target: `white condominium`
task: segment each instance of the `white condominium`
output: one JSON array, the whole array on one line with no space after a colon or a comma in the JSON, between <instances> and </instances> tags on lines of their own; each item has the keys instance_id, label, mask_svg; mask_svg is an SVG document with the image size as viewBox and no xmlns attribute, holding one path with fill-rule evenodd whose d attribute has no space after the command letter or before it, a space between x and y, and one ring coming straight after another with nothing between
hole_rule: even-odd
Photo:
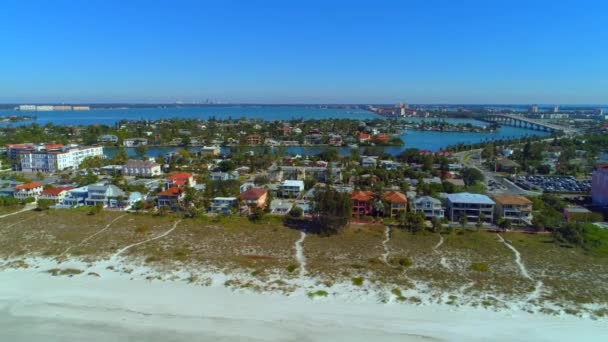
<instances>
[{"instance_id":1,"label":"white condominium","mask_svg":"<svg viewBox=\"0 0 608 342\"><path fill-rule=\"evenodd\" d=\"M89 157L104 156L103 151L103 147L99 146L67 146L55 149L41 149L29 151L23 151L19 154L21 165L21 169L26 172L40 172L51 173L71 168L75 169L79 167L83 160Z\"/></svg>"}]
</instances>

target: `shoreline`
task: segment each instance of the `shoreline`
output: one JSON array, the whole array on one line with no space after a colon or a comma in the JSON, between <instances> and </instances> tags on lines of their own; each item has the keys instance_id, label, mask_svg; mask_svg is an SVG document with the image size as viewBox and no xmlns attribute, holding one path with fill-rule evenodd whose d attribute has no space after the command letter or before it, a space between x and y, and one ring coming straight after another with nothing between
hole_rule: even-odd
<instances>
[{"instance_id":1,"label":"shoreline","mask_svg":"<svg viewBox=\"0 0 608 342\"><path fill-rule=\"evenodd\" d=\"M52 259L27 259L33 267L1 270L0 279L4 289L0 294L0 335L9 340L43 341L50 331L63 341L86 339L90 341L125 340L136 337L154 341L184 341L202 337L226 340L258 340L271 341L298 340L329 341L339 339L366 341L375 338L392 341L453 340L481 341L486 340L597 340L599 336L608 334L608 328L603 320L594 320L570 316L552 316L539 313L530 314L524 311L497 310L431 303L417 305L397 302L379 303L369 289L356 289L347 296L333 296L311 299L301 290L287 296L276 292L261 292L226 287L222 281L228 277L217 270L206 274L214 278L210 284L202 285L185 282L188 272L181 271L180 279L161 280L143 277L152 269L119 260L102 260L91 267L99 276L86 274L89 270L77 275L52 276L44 271L56 264ZM60 267L82 267L83 263L74 259L59 263ZM132 272L128 273L106 269L112 261ZM255 330L256 338L249 338Z\"/></svg>"}]
</instances>

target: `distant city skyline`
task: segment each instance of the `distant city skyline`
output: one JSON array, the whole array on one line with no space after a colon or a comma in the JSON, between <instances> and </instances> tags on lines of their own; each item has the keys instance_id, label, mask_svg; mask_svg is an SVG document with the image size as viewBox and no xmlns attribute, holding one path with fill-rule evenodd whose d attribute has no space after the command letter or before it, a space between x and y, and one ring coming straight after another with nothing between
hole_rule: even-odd
<instances>
[{"instance_id":1,"label":"distant city skyline","mask_svg":"<svg viewBox=\"0 0 608 342\"><path fill-rule=\"evenodd\" d=\"M605 16L608 6L604 1L511 1L507 2L469 1L309 1L300 3L281 1L128 1L8 0L0 3L0 30L4 33L0 58L0 103L30 104L149 103L153 104L212 100L224 103L275 104L350 104L387 103L452 104L591 105L608 103L608 72Z\"/></svg>"}]
</instances>

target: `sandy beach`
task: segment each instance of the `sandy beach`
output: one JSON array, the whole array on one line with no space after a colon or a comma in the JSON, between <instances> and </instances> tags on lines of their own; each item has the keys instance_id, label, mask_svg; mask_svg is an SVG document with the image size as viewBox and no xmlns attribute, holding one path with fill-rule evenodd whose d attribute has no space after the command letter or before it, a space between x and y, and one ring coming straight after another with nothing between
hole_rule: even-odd
<instances>
[{"instance_id":1,"label":"sandy beach","mask_svg":"<svg viewBox=\"0 0 608 342\"><path fill-rule=\"evenodd\" d=\"M608 335L608 326L605 321L579 318L571 316L552 316L515 311L497 311L467 307L452 307L442 304L417 305L394 303L383 304L363 293L359 297L347 298L334 297L311 299L301 293L286 296L276 293L256 293L245 290L233 290L215 281L209 286L192 285L182 281L150 281L131 274L111 272L101 263L95 270L101 276L92 276L84 273L73 276L53 276L45 272L46 265L21 269L7 269L0 273L0 339L6 341L131 341L135 340L156 341L335 341L343 340L356 341L488 341L603 341Z\"/></svg>"}]
</instances>

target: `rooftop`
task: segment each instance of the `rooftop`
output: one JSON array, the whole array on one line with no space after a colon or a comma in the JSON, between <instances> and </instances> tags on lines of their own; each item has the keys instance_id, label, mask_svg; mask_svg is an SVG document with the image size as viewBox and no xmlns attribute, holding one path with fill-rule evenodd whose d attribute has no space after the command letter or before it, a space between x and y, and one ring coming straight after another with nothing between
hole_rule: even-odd
<instances>
[{"instance_id":1,"label":"rooftop","mask_svg":"<svg viewBox=\"0 0 608 342\"><path fill-rule=\"evenodd\" d=\"M384 194L384 199L392 203L407 203L407 198L403 193L395 191L391 191Z\"/></svg>"},{"instance_id":2,"label":"rooftop","mask_svg":"<svg viewBox=\"0 0 608 342\"><path fill-rule=\"evenodd\" d=\"M485 204L490 204L492 205L496 203L491 200L488 196L479 194L467 193L454 193L452 194L448 194L447 197L448 200L453 203L464 203Z\"/></svg>"},{"instance_id":3,"label":"rooftop","mask_svg":"<svg viewBox=\"0 0 608 342\"><path fill-rule=\"evenodd\" d=\"M37 188L43 186L43 183L39 182L29 182L31 183L27 183L19 185L15 187L15 190L28 190Z\"/></svg>"},{"instance_id":4,"label":"rooftop","mask_svg":"<svg viewBox=\"0 0 608 342\"><path fill-rule=\"evenodd\" d=\"M268 190L260 188L252 188L240 194L240 197L246 200L257 200L268 192Z\"/></svg>"},{"instance_id":5,"label":"rooftop","mask_svg":"<svg viewBox=\"0 0 608 342\"><path fill-rule=\"evenodd\" d=\"M533 203L527 198L522 196L502 195L496 195L495 194L494 199L497 203L509 205L530 205Z\"/></svg>"}]
</instances>

